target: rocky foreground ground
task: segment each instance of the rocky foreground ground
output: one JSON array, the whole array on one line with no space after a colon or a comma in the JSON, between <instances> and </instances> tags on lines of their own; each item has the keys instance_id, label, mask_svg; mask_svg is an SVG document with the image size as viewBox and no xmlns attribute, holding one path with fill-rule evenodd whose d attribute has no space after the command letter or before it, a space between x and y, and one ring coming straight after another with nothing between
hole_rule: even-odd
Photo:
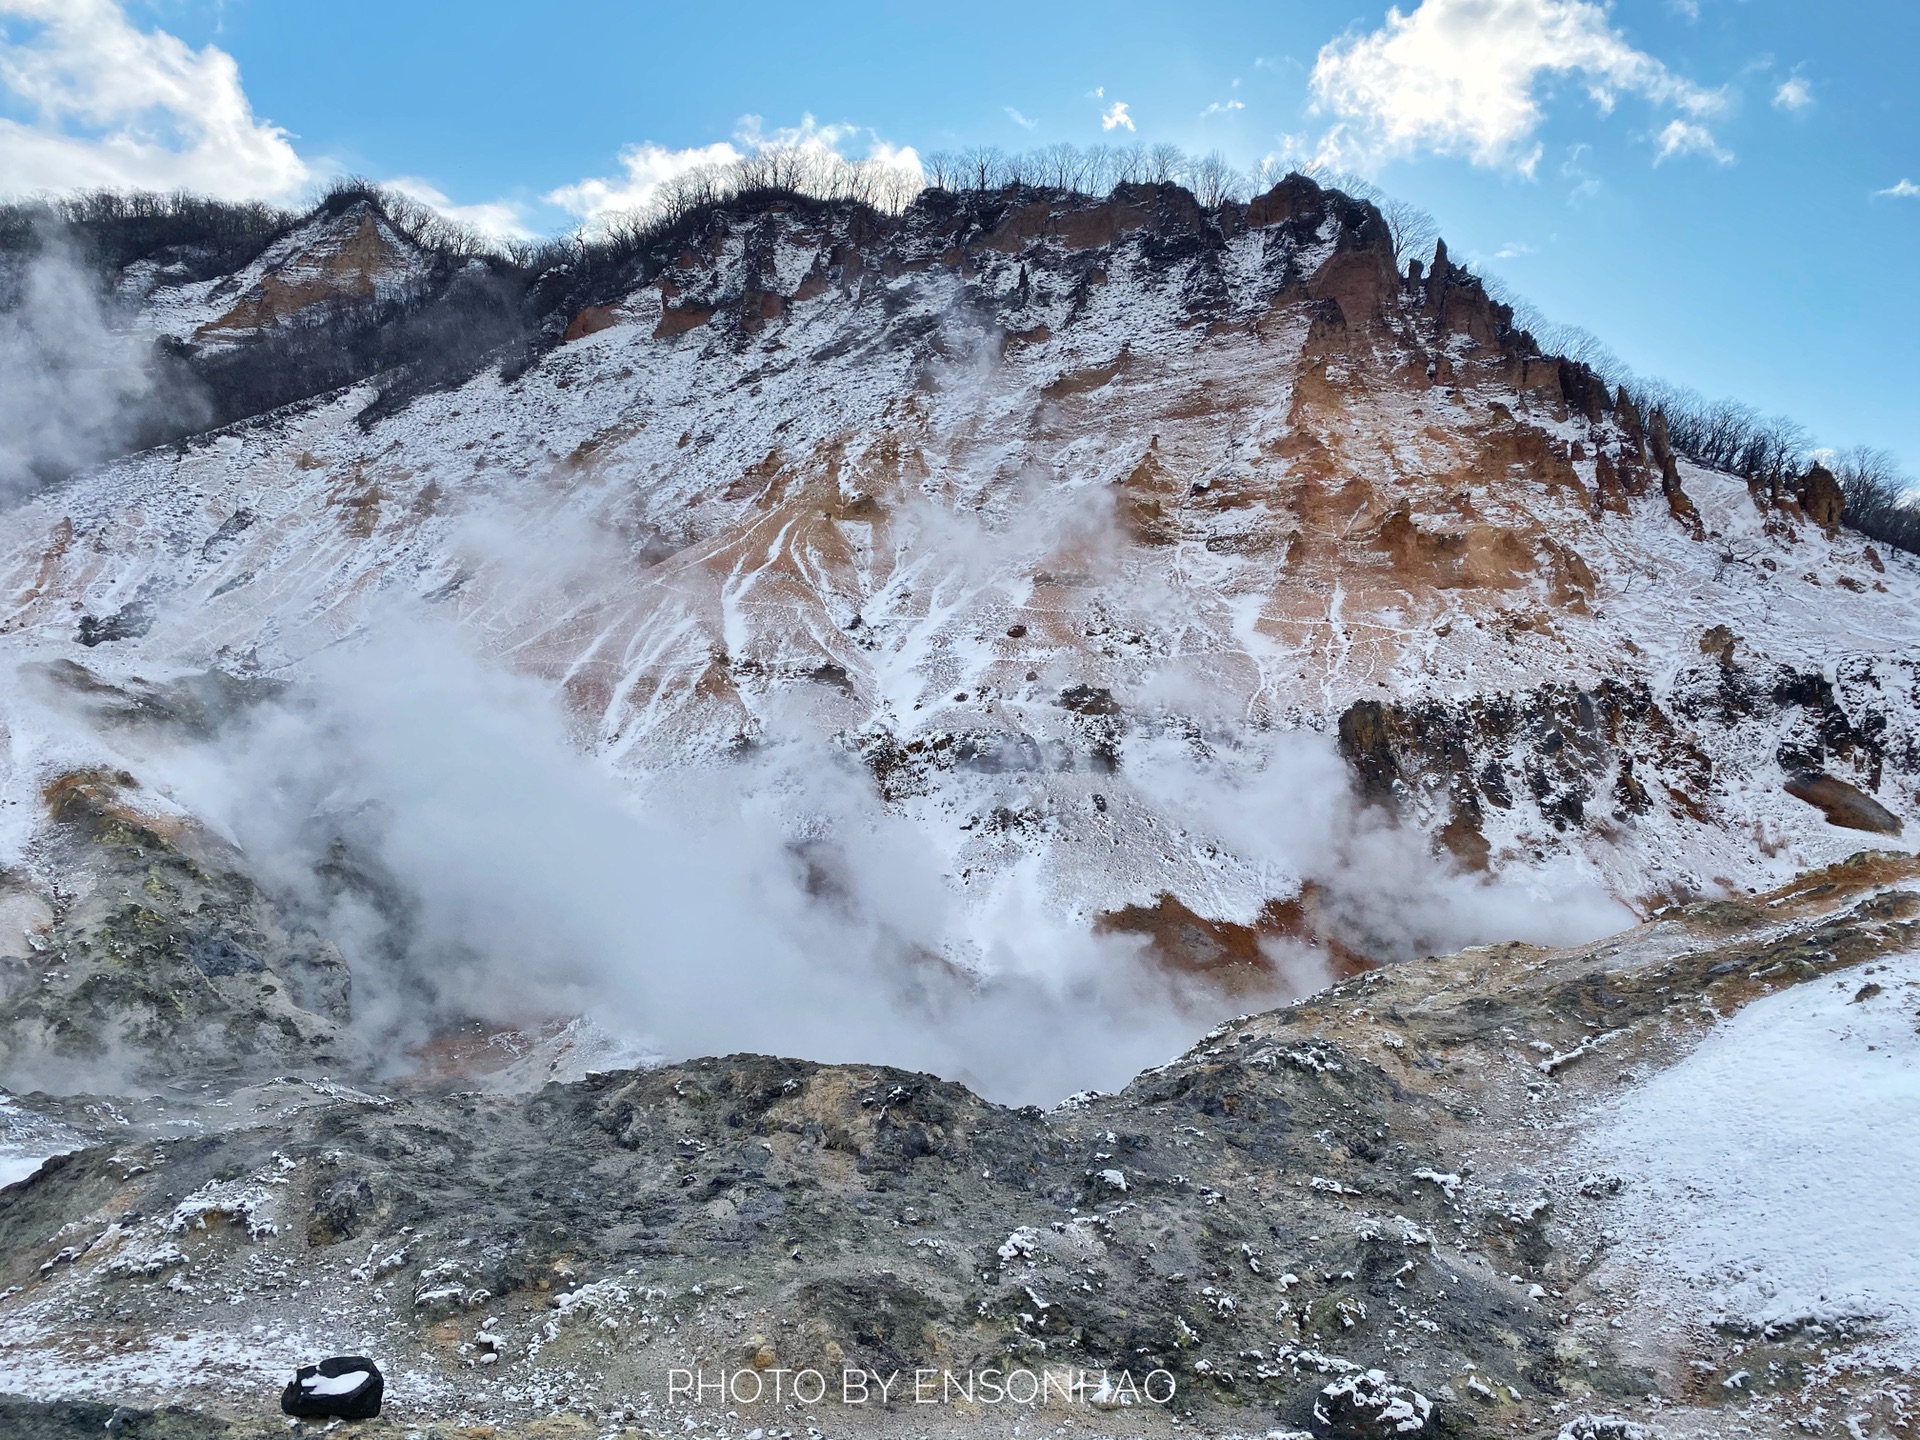
<instances>
[{"instance_id":1,"label":"rocky foreground ground","mask_svg":"<svg viewBox=\"0 0 1920 1440\"><path fill-rule=\"evenodd\" d=\"M1498 946L1361 974L1287 1008L1236 1020L1116 1094L1079 1097L1049 1112L999 1107L927 1074L742 1055L598 1075L520 1095L424 1086L379 1092L308 1079L135 1098L15 1096L9 1123L67 1127L84 1145L0 1193L0 1389L63 1405L6 1401L0 1431L20 1436L114 1433L163 1440L285 1432L276 1395L292 1365L325 1353L372 1354L388 1371L388 1416L353 1433L465 1435L1139 1434L1548 1435L1910 1433L1909 1378L1882 1366L1871 1317L1754 1326L1692 1306L1614 1255L1632 1184L1579 1163L1574 1141L1596 1109L1686 1053L1713 1024L1763 994L1878 963L1920 945L1920 860L1872 852L1747 901L1695 904L1581 949ZM1044 1405L991 1399L991 1373L1057 1377ZM848 1372L870 1375L865 1403L845 1403ZM916 1372L934 1373L935 1402L912 1403ZM689 1396L678 1370L733 1389Z\"/></svg>"}]
</instances>

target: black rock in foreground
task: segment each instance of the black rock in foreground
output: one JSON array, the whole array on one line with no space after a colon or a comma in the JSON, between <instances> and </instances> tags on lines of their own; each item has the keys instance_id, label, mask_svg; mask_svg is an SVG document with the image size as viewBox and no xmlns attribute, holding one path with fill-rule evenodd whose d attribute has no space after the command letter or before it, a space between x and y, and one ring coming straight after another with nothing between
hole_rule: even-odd
<instances>
[{"instance_id":1,"label":"black rock in foreground","mask_svg":"<svg viewBox=\"0 0 1920 1440\"><path fill-rule=\"evenodd\" d=\"M285 1414L299 1418L371 1419L379 1416L385 1381L376 1363L366 1357L348 1356L327 1358L314 1365L300 1367L282 1394L280 1407Z\"/></svg>"}]
</instances>

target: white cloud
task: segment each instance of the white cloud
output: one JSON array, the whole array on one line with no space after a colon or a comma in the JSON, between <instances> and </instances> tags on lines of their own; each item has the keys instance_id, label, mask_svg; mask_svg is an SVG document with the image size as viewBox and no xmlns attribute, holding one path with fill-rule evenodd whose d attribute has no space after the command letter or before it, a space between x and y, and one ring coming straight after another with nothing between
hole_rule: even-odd
<instances>
[{"instance_id":1,"label":"white cloud","mask_svg":"<svg viewBox=\"0 0 1920 1440\"><path fill-rule=\"evenodd\" d=\"M1903 178L1891 186L1873 193L1878 197L1909 198L1920 197L1920 187L1909 179Z\"/></svg>"},{"instance_id":2,"label":"white cloud","mask_svg":"<svg viewBox=\"0 0 1920 1440\"><path fill-rule=\"evenodd\" d=\"M1211 115L1231 112L1246 108L1244 102L1234 99L1230 99L1224 102L1212 102L1200 114L1200 118L1204 119Z\"/></svg>"},{"instance_id":3,"label":"white cloud","mask_svg":"<svg viewBox=\"0 0 1920 1440\"><path fill-rule=\"evenodd\" d=\"M1014 106L1002 106L1003 111L1014 123L1027 130L1032 130L1037 127L1038 121L1028 118Z\"/></svg>"},{"instance_id":4,"label":"white cloud","mask_svg":"<svg viewBox=\"0 0 1920 1440\"><path fill-rule=\"evenodd\" d=\"M1522 241L1507 242L1495 253L1494 258L1500 260L1523 257L1535 253L1534 248L1529 243Z\"/></svg>"},{"instance_id":5,"label":"white cloud","mask_svg":"<svg viewBox=\"0 0 1920 1440\"><path fill-rule=\"evenodd\" d=\"M1773 107L1791 112L1800 112L1812 106L1813 98L1809 83L1801 76L1792 76L1778 86L1773 99Z\"/></svg>"},{"instance_id":6,"label":"white cloud","mask_svg":"<svg viewBox=\"0 0 1920 1440\"><path fill-rule=\"evenodd\" d=\"M1720 147L1709 129L1699 123L1675 118L1659 134L1655 158L1655 165L1679 156L1701 155L1711 158L1722 164L1732 163L1734 156Z\"/></svg>"},{"instance_id":7,"label":"white cloud","mask_svg":"<svg viewBox=\"0 0 1920 1440\"><path fill-rule=\"evenodd\" d=\"M614 179L590 178L552 190L544 199L583 219L591 219L614 213L645 208L663 183L704 166L728 165L742 158L742 152L723 140L706 146L672 150L658 144L646 143L625 147L618 156L626 175Z\"/></svg>"},{"instance_id":8,"label":"white cloud","mask_svg":"<svg viewBox=\"0 0 1920 1440\"><path fill-rule=\"evenodd\" d=\"M896 179L901 190L917 190L924 181L919 157L914 147L893 145L872 132L850 124L820 124L809 114L796 126L766 131L760 115L742 116L732 140L675 150L650 142L626 147L619 153L624 176L586 179L551 191L542 198L590 224L625 212L647 209L666 182L706 167L727 167L758 153L796 151L832 166L873 167L888 173L890 187ZM845 153L863 135L867 141L865 155L857 158Z\"/></svg>"},{"instance_id":9,"label":"white cloud","mask_svg":"<svg viewBox=\"0 0 1920 1440\"><path fill-rule=\"evenodd\" d=\"M1423 0L1409 15L1392 8L1382 29L1329 42L1318 55L1311 82L1316 107L1341 119L1322 144L1323 158L1363 164L1421 151L1467 156L1480 165L1513 167L1530 175L1542 152L1534 136L1544 118L1538 91L1544 78L1576 75L1604 115L1623 93L1679 109L1699 131L1699 118L1720 109L1724 98L1671 73L1659 60L1635 48L1609 24L1607 9L1586 0Z\"/></svg>"},{"instance_id":10,"label":"white cloud","mask_svg":"<svg viewBox=\"0 0 1920 1440\"><path fill-rule=\"evenodd\" d=\"M387 187L436 211L454 222L503 240L530 240L537 233L526 224L520 206L507 200L462 205L453 203L446 194L424 179L403 176L385 182Z\"/></svg>"},{"instance_id":11,"label":"white cloud","mask_svg":"<svg viewBox=\"0 0 1920 1440\"><path fill-rule=\"evenodd\" d=\"M137 29L114 0L0 0L0 86L34 116L30 121L0 119L0 193L27 193L95 187L193 190L228 198L289 199L307 183L312 174L281 128L254 116L233 57L211 44L197 52L166 31Z\"/></svg>"},{"instance_id":12,"label":"white cloud","mask_svg":"<svg viewBox=\"0 0 1920 1440\"><path fill-rule=\"evenodd\" d=\"M1103 131L1111 131L1123 127L1130 132L1135 130L1135 123L1128 113L1129 107L1126 102L1117 101L1100 117Z\"/></svg>"}]
</instances>

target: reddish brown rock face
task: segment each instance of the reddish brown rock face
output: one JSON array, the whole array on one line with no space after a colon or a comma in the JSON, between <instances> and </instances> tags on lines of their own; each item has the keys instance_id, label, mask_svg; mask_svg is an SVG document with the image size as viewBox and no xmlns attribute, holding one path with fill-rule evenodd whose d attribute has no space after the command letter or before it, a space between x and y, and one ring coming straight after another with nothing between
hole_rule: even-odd
<instances>
[{"instance_id":1,"label":"reddish brown rock face","mask_svg":"<svg viewBox=\"0 0 1920 1440\"><path fill-rule=\"evenodd\" d=\"M1095 933L1144 936L1151 961L1176 975L1198 980L1237 999L1251 1000L1288 994L1298 988L1298 976L1288 975L1286 961L1304 949L1329 979L1356 975L1377 964L1338 937L1339 923L1325 915L1321 888L1311 884L1293 899L1267 901L1251 924L1207 919L1170 894L1160 894L1152 905L1130 905L1097 917Z\"/></svg>"},{"instance_id":2,"label":"reddish brown rock face","mask_svg":"<svg viewBox=\"0 0 1920 1440\"><path fill-rule=\"evenodd\" d=\"M318 307L336 303L363 303L384 291L397 293L408 285L423 263L419 251L399 234L372 205L362 202L339 215L316 220L266 253L249 271L236 276L221 301L230 307L200 327L195 337L216 342L244 338L303 318Z\"/></svg>"},{"instance_id":3,"label":"reddish brown rock face","mask_svg":"<svg viewBox=\"0 0 1920 1440\"><path fill-rule=\"evenodd\" d=\"M617 312L614 306L588 306L579 311L569 323L562 337L562 343L569 343L609 328L617 322Z\"/></svg>"}]
</instances>

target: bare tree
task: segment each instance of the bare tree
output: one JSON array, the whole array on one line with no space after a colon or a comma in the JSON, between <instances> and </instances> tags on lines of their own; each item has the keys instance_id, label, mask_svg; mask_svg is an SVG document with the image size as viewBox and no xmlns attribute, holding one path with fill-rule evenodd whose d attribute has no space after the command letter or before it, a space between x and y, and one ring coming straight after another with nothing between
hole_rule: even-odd
<instances>
[{"instance_id":1,"label":"bare tree","mask_svg":"<svg viewBox=\"0 0 1920 1440\"><path fill-rule=\"evenodd\" d=\"M1583 327L1547 319L1529 306L1530 314L1527 323L1522 323L1517 311L1515 325L1530 332L1543 354L1556 355L1583 365L1612 386L1620 384L1631 377L1624 363L1594 334Z\"/></svg>"},{"instance_id":2,"label":"bare tree","mask_svg":"<svg viewBox=\"0 0 1920 1440\"><path fill-rule=\"evenodd\" d=\"M1417 258L1424 259L1432 254L1440 236L1437 221L1429 212L1411 202L1395 197L1388 197L1377 205L1387 224L1397 266L1404 271L1409 260Z\"/></svg>"},{"instance_id":3,"label":"bare tree","mask_svg":"<svg viewBox=\"0 0 1920 1440\"><path fill-rule=\"evenodd\" d=\"M1120 182L1127 152L1118 147L1107 145L1090 146L1084 153L1085 165L1082 182L1088 194L1109 195Z\"/></svg>"},{"instance_id":4,"label":"bare tree","mask_svg":"<svg viewBox=\"0 0 1920 1440\"><path fill-rule=\"evenodd\" d=\"M1892 456L1884 450L1853 446L1834 457L1833 470L1846 498L1843 522L1862 534L1909 553L1920 554L1920 487L1900 472Z\"/></svg>"},{"instance_id":5,"label":"bare tree","mask_svg":"<svg viewBox=\"0 0 1920 1440\"><path fill-rule=\"evenodd\" d=\"M922 170L928 187L943 190L957 189L957 160L947 152L937 150L922 157Z\"/></svg>"},{"instance_id":6,"label":"bare tree","mask_svg":"<svg viewBox=\"0 0 1920 1440\"><path fill-rule=\"evenodd\" d=\"M1364 177L1330 167L1310 166L1305 172L1318 183L1374 205L1387 225L1397 266L1403 270L1410 259L1430 257L1439 238L1439 228L1436 220L1428 211L1409 201L1391 195Z\"/></svg>"},{"instance_id":7,"label":"bare tree","mask_svg":"<svg viewBox=\"0 0 1920 1440\"><path fill-rule=\"evenodd\" d=\"M998 147L976 145L957 157L958 188L974 190L998 189L1008 183L1006 157Z\"/></svg>"},{"instance_id":8,"label":"bare tree","mask_svg":"<svg viewBox=\"0 0 1920 1440\"><path fill-rule=\"evenodd\" d=\"M1061 141L1031 154L1031 158L1035 183L1047 188L1065 191L1078 191L1082 189L1085 164L1083 152L1076 146Z\"/></svg>"},{"instance_id":9,"label":"bare tree","mask_svg":"<svg viewBox=\"0 0 1920 1440\"><path fill-rule=\"evenodd\" d=\"M1185 163L1185 157L1178 147L1170 144L1162 143L1151 147L1143 156L1141 178L1148 183L1159 184L1173 183L1178 177Z\"/></svg>"},{"instance_id":10,"label":"bare tree","mask_svg":"<svg viewBox=\"0 0 1920 1440\"><path fill-rule=\"evenodd\" d=\"M1759 422L1752 427L1730 468L1755 483L1766 485L1771 504L1779 505L1788 489L1795 488L1807 467L1811 438L1805 427L1787 417L1777 416Z\"/></svg>"},{"instance_id":11,"label":"bare tree","mask_svg":"<svg viewBox=\"0 0 1920 1440\"><path fill-rule=\"evenodd\" d=\"M1249 170L1247 177L1251 193L1255 195L1263 194L1269 191L1289 174L1291 168L1272 156L1267 156L1255 163Z\"/></svg>"},{"instance_id":12,"label":"bare tree","mask_svg":"<svg viewBox=\"0 0 1920 1440\"><path fill-rule=\"evenodd\" d=\"M1183 170L1183 179L1198 201L1207 209L1215 209L1228 200L1235 198L1239 174L1219 151L1215 150L1204 156L1189 158Z\"/></svg>"}]
</instances>

